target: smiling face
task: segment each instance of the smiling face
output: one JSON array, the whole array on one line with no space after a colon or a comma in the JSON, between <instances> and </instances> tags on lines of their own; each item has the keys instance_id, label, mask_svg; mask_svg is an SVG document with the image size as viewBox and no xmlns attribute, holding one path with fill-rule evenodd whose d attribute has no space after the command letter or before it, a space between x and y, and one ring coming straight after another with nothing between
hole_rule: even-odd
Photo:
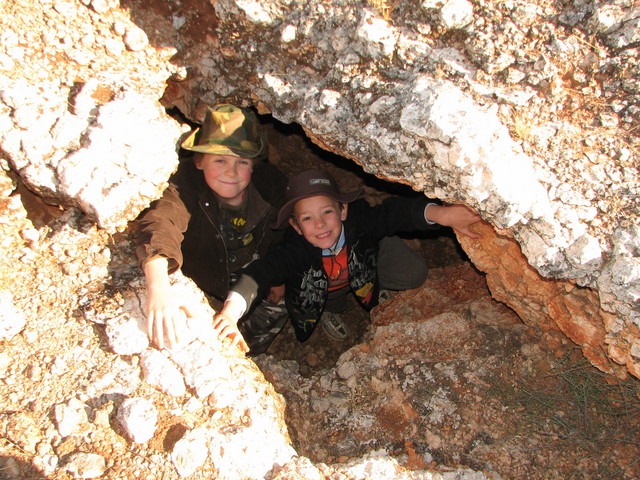
<instances>
[{"instance_id":1,"label":"smiling face","mask_svg":"<svg viewBox=\"0 0 640 480\"><path fill-rule=\"evenodd\" d=\"M341 204L326 196L318 195L299 200L295 205L293 212L293 218L289 220L295 230L314 246L324 249L333 247L338 240L342 229L342 223L347 217L347 204Z\"/></svg>"},{"instance_id":2,"label":"smiling face","mask_svg":"<svg viewBox=\"0 0 640 480\"><path fill-rule=\"evenodd\" d=\"M197 168L202 170L207 184L224 202L232 206L239 206L242 202L245 191L250 182L253 169L253 159L248 159L230 155L206 154L202 154L194 160Z\"/></svg>"}]
</instances>

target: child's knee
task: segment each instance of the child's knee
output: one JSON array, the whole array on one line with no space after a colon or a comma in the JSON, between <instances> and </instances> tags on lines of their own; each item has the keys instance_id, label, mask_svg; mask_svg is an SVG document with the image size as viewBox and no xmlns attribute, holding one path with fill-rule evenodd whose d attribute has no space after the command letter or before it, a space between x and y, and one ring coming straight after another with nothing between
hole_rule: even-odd
<instances>
[{"instance_id":1,"label":"child's knee","mask_svg":"<svg viewBox=\"0 0 640 480\"><path fill-rule=\"evenodd\" d=\"M411 263L411 268L407 268L405 277L406 287L405 289L412 289L420 287L425 281L427 277L428 273L428 268L425 262L421 259Z\"/></svg>"}]
</instances>

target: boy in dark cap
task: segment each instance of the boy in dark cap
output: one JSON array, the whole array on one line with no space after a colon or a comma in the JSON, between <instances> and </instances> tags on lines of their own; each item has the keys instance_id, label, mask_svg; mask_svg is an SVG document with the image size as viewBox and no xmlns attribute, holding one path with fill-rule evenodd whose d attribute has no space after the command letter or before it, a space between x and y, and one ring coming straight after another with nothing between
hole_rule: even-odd
<instances>
[{"instance_id":1,"label":"boy in dark cap","mask_svg":"<svg viewBox=\"0 0 640 480\"><path fill-rule=\"evenodd\" d=\"M448 226L472 238L480 237L468 227L482 218L463 205L444 206L429 202L425 197L411 199L392 197L373 208L360 198L361 191L342 193L331 175L324 170L308 170L290 178L286 194L286 203L281 207L275 225L290 224L293 228L283 242L262 259L241 270L239 279L228 295L223 308L214 319L214 326L220 338L228 337L246 351L247 345L236 325L253 303L264 297L272 286L285 284L285 301L297 339L302 342L308 339L318 323L324 325L335 321L335 314L346 308L346 295L352 291L362 306L368 310L377 305L380 289L399 290L418 287L427 276L424 261L402 251L397 242L389 242L388 238L396 233L431 229L441 225Z\"/></svg>"},{"instance_id":2,"label":"boy in dark cap","mask_svg":"<svg viewBox=\"0 0 640 480\"><path fill-rule=\"evenodd\" d=\"M280 237L270 228L283 201L286 177L273 166L262 161L267 150L258 128L258 121L253 111L226 104L207 108L204 125L191 133L181 145L183 149L193 152L193 158L182 161L162 197L151 204L138 220L136 251L147 281L147 329L149 337L159 348L175 346L179 341L179 333L185 328L184 313L189 314L187 306L171 291L169 275L180 268L207 294L219 299L224 299L236 271L265 254ZM277 303L282 294L276 287L270 297L256 307L244 322L243 331L248 342L258 354L269 346L263 343L273 336L263 337L264 330L284 325L286 318L285 306Z\"/></svg>"}]
</instances>

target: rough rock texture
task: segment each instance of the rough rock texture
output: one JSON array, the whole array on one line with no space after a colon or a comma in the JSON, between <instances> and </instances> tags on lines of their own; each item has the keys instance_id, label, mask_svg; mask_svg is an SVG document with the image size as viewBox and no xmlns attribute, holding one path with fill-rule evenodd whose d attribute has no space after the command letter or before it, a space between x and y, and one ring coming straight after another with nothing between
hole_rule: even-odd
<instances>
[{"instance_id":1,"label":"rough rock texture","mask_svg":"<svg viewBox=\"0 0 640 480\"><path fill-rule=\"evenodd\" d=\"M543 329L556 328L581 347L585 356L595 365L604 371L623 374L618 365L626 365L632 375L639 376L638 359L633 357L631 352L636 350L640 331L632 322L625 330L617 317L604 310L600 305L597 292L589 288L582 288L569 281L545 279L526 262L515 240L507 235L496 235L488 225L482 225L475 228L484 235L480 241L471 241L459 235L460 241L478 268L487 273L487 281L495 298L508 304L516 311L526 324ZM621 344L632 348L623 349ZM611 359L619 364L612 364Z\"/></svg>"},{"instance_id":2,"label":"rough rock texture","mask_svg":"<svg viewBox=\"0 0 640 480\"><path fill-rule=\"evenodd\" d=\"M175 168L175 142L184 128L157 110L159 96L166 107L176 107L193 120L201 120L203 104L224 100L256 105L285 123L298 122L315 142L360 164L369 173L408 184L430 196L471 206L504 235L515 239L527 262L545 279L560 279L594 291L587 299L601 315L599 342L618 365L617 374L638 373L638 206L637 116L638 70L636 48L638 8L631 2L619 1L611 6L589 1L563 6L549 2L405 2L401 5L354 2L233 1L199 2L92 2L87 6L61 0L32 7L28 2L7 2L5 18L21 18L21 29L8 22L3 34L2 151L30 188L58 204L77 206L102 227L118 230L161 191L168 174ZM562 331L579 331L583 326L561 311L552 317ZM595 346L594 335L572 335L586 351ZM120 169L107 170L104 163L114 158ZM538 300L535 310L548 308ZM507 303L520 294L511 291ZM598 353L595 364L605 363Z\"/></svg>"},{"instance_id":3,"label":"rough rock texture","mask_svg":"<svg viewBox=\"0 0 640 480\"><path fill-rule=\"evenodd\" d=\"M580 368L570 363L570 342L557 331L549 329L541 335L539 325L525 326L512 310L492 300L482 276L467 263L432 271L429 279L418 289L399 294L373 311L371 328L364 341L342 354L333 369L320 371L310 376L300 376L298 362L276 362L272 356L259 356L256 361L286 400L290 427L301 454L327 463L364 454L371 449L383 449L394 454L405 467L420 468L444 462L447 466L458 463L504 478L598 478L599 472L616 471L621 476L637 474L637 466L628 464L619 454L626 449L624 440L618 443L614 430L632 428L633 422L613 428L581 432L586 437L601 431L598 454L592 457L590 441L576 443L570 424L577 420L574 401L562 381L563 374ZM530 408L537 405L529 418L523 418L522 412ZM567 415L567 422L559 421L559 416ZM636 446L629 445L629 453L637 450Z\"/></svg>"},{"instance_id":4,"label":"rough rock texture","mask_svg":"<svg viewBox=\"0 0 640 480\"><path fill-rule=\"evenodd\" d=\"M482 241L460 240L474 264L485 273L493 296L513 308L525 324L551 338L560 330L599 368L619 376L640 376L640 277L638 203L638 70L639 10L635 2L465 1L263 1L9 0L0 4L0 194L3 256L0 260L2 412L3 471L19 476L141 478L152 469L154 478L192 475L196 478L261 478L277 463L279 479L305 472L310 478L335 475L376 478L439 478L427 459L441 445L451 449L433 461L453 465L464 451L467 469L450 473L461 478L482 478L494 468L489 458L474 451L490 437L468 438L464 432L447 444L442 433L397 447L400 436L423 427L410 399L391 403L394 421L404 418L394 435L358 445L360 431L337 432L346 452L344 465L325 465L294 456L283 421L281 400L252 363L212 342L194 337L180 352L153 351L141 330L143 285L130 249L127 224L162 191L177 162L176 141L190 127L163 110L175 108L190 120L200 121L205 103L228 101L254 106L284 123L297 122L315 143L361 165L365 172L406 184L439 200L467 203L485 218ZM150 400L160 413L152 439L132 447L128 440L154 423L146 416L142 426L118 424L118 409L129 397ZM505 315L480 315L500 307L488 303L471 312L506 338L520 335L523 327L513 321L495 326ZM326 377L343 388L356 366L368 372L353 348ZM378 356L384 331L420 332L382 319L368 347ZM204 298L179 275L174 281L191 293L205 323L212 313ZM513 457L537 465L505 435L503 443ZM245 460L266 437L268 455L249 465ZM316 408L344 408L343 397L321 397ZM399 375L406 367L393 351L384 361ZM460 422L456 404L444 402L439 411ZM546 355L544 346L521 351L531 361ZM466 333L468 317L453 321ZM634 479L631 468L621 460L619 468ZM421 395L408 386L396 395ZM412 360L421 352L409 349L401 352ZM311 452L321 458L341 452ZM390 449L372 454L377 443ZM409 383L425 381L420 371Z\"/></svg>"}]
</instances>

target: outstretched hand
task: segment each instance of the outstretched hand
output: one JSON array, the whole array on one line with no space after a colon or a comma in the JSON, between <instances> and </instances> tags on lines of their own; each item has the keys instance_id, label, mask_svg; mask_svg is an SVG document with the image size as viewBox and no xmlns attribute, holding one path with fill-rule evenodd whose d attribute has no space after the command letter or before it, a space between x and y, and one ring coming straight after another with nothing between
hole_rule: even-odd
<instances>
[{"instance_id":1,"label":"outstretched hand","mask_svg":"<svg viewBox=\"0 0 640 480\"><path fill-rule=\"evenodd\" d=\"M150 290L147 303L147 333L150 339L161 349L165 347L165 343L168 348L172 348L180 343L180 332L186 331L186 318L191 318L192 316L186 305L181 304L180 300L169 290L161 293L157 290Z\"/></svg>"},{"instance_id":2,"label":"outstretched hand","mask_svg":"<svg viewBox=\"0 0 640 480\"><path fill-rule=\"evenodd\" d=\"M182 302L181 298L173 293L167 271L167 259L163 257L153 257L143 267L148 289L146 308L147 320L146 324L148 337L160 349L165 348L165 341L168 349L180 343L180 332L187 330L186 319L192 316L187 307Z\"/></svg>"},{"instance_id":3,"label":"outstretched hand","mask_svg":"<svg viewBox=\"0 0 640 480\"><path fill-rule=\"evenodd\" d=\"M426 219L444 226L448 226L452 228L456 231L464 235L474 239L481 238L481 235L469 229L470 226L482 220L479 214L478 214L466 206L461 204L456 204L452 205L431 205L426 209Z\"/></svg>"}]
</instances>

